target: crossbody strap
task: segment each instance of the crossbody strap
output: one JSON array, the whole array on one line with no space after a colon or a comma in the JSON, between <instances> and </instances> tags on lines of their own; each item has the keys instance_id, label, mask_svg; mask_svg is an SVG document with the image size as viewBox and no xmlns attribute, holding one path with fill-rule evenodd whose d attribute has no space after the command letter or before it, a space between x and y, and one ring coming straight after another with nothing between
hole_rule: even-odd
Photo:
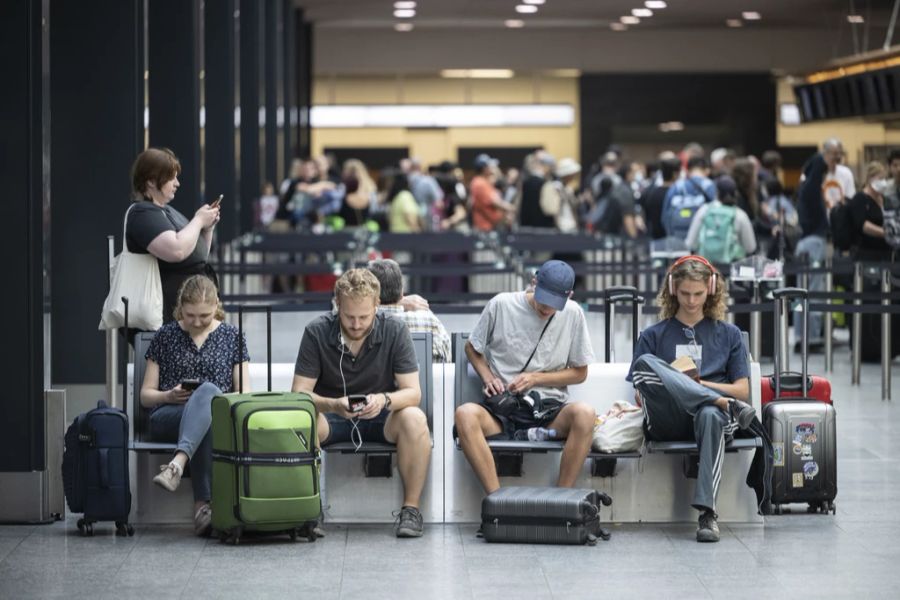
<instances>
[{"instance_id":1,"label":"crossbody strap","mask_svg":"<svg viewBox=\"0 0 900 600\"><path fill-rule=\"evenodd\" d=\"M520 372L525 372L538 348L541 340L555 315L555 313L550 317L545 325L542 330L536 345Z\"/></svg>"}]
</instances>

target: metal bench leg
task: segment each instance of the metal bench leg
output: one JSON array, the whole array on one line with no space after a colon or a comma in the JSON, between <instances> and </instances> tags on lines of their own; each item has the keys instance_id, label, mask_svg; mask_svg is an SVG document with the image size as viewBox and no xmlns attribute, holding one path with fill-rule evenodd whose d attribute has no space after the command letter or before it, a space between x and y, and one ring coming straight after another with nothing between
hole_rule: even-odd
<instances>
[{"instance_id":1,"label":"metal bench leg","mask_svg":"<svg viewBox=\"0 0 900 600\"><path fill-rule=\"evenodd\" d=\"M388 478L392 477L392 455L388 453L383 454L367 453L364 457L364 471L366 477L375 477Z\"/></svg>"},{"instance_id":2,"label":"metal bench leg","mask_svg":"<svg viewBox=\"0 0 900 600\"><path fill-rule=\"evenodd\" d=\"M494 452L494 459L498 477L522 477L524 453L520 452Z\"/></svg>"}]
</instances>

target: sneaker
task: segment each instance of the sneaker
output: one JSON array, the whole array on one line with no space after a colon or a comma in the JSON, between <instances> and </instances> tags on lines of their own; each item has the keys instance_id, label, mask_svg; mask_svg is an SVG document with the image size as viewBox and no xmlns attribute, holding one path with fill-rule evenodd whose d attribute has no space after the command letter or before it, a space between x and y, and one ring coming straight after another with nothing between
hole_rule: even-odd
<instances>
[{"instance_id":1,"label":"sneaker","mask_svg":"<svg viewBox=\"0 0 900 600\"><path fill-rule=\"evenodd\" d=\"M209 504L203 504L196 512L194 518L194 530L196 536L203 537L209 535L211 528L211 508Z\"/></svg>"},{"instance_id":2,"label":"sneaker","mask_svg":"<svg viewBox=\"0 0 900 600\"><path fill-rule=\"evenodd\" d=\"M172 462L160 466L161 473L153 478L153 482L158 485L171 492L176 491L180 483L183 473L182 469L176 462Z\"/></svg>"},{"instance_id":3,"label":"sneaker","mask_svg":"<svg viewBox=\"0 0 900 600\"><path fill-rule=\"evenodd\" d=\"M707 510L701 514L699 518L696 538L698 542L718 542L720 539L720 534L717 522L717 516L713 511Z\"/></svg>"},{"instance_id":4,"label":"sneaker","mask_svg":"<svg viewBox=\"0 0 900 600\"><path fill-rule=\"evenodd\" d=\"M742 401L735 399L731 399L729 402L729 412L731 419L737 422L740 429L745 430L749 428L756 414L752 406Z\"/></svg>"},{"instance_id":5,"label":"sneaker","mask_svg":"<svg viewBox=\"0 0 900 600\"><path fill-rule=\"evenodd\" d=\"M403 506L399 514L399 523L395 534L399 538L404 538L421 537L423 534L423 518L420 512L417 508L409 506Z\"/></svg>"}]
</instances>

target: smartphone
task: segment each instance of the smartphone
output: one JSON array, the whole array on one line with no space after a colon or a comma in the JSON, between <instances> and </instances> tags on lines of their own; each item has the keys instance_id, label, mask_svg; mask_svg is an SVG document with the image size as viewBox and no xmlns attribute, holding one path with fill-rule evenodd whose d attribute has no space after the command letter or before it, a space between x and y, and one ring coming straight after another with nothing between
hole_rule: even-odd
<instances>
[{"instance_id":1,"label":"smartphone","mask_svg":"<svg viewBox=\"0 0 900 600\"><path fill-rule=\"evenodd\" d=\"M213 208L215 208L219 206L223 198L223 194L221 194L217 197L218 198L209 205Z\"/></svg>"},{"instance_id":2,"label":"smartphone","mask_svg":"<svg viewBox=\"0 0 900 600\"><path fill-rule=\"evenodd\" d=\"M200 383L199 379L183 379L181 383L182 389L188 391L194 391L199 387Z\"/></svg>"},{"instance_id":3,"label":"smartphone","mask_svg":"<svg viewBox=\"0 0 900 600\"><path fill-rule=\"evenodd\" d=\"M367 396L363 395L349 395L348 398L349 407L351 412L359 412L363 410L367 403Z\"/></svg>"}]
</instances>

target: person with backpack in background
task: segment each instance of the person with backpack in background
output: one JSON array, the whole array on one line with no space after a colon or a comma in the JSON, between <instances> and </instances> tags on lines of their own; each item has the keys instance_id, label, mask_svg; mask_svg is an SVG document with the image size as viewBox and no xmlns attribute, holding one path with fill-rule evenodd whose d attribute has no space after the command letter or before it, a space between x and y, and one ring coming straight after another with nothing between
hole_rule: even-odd
<instances>
[{"instance_id":1,"label":"person with backpack in background","mask_svg":"<svg viewBox=\"0 0 900 600\"><path fill-rule=\"evenodd\" d=\"M579 200L576 194L580 179L581 165L572 158L562 158L554 170L557 179L545 182L541 190L540 201L540 208L544 214L553 217L557 229L562 233L573 233L578 230Z\"/></svg>"},{"instance_id":2,"label":"person with backpack in background","mask_svg":"<svg viewBox=\"0 0 900 600\"><path fill-rule=\"evenodd\" d=\"M708 177L709 170L707 160L701 156L692 156L688 161L688 175L671 186L664 201L661 220L667 236L685 240L694 216L701 206L714 200L716 196L716 186Z\"/></svg>"},{"instance_id":3,"label":"person with backpack in background","mask_svg":"<svg viewBox=\"0 0 900 600\"><path fill-rule=\"evenodd\" d=\"M754 253L758 247L752 223L747 213L736 205L737 197L737 187L733 178L723 174L716 181L718 197L710 203L702 205L695 214L686 238L687 247L714 264L728 264Z\"/></svg>"}]
</instances>

